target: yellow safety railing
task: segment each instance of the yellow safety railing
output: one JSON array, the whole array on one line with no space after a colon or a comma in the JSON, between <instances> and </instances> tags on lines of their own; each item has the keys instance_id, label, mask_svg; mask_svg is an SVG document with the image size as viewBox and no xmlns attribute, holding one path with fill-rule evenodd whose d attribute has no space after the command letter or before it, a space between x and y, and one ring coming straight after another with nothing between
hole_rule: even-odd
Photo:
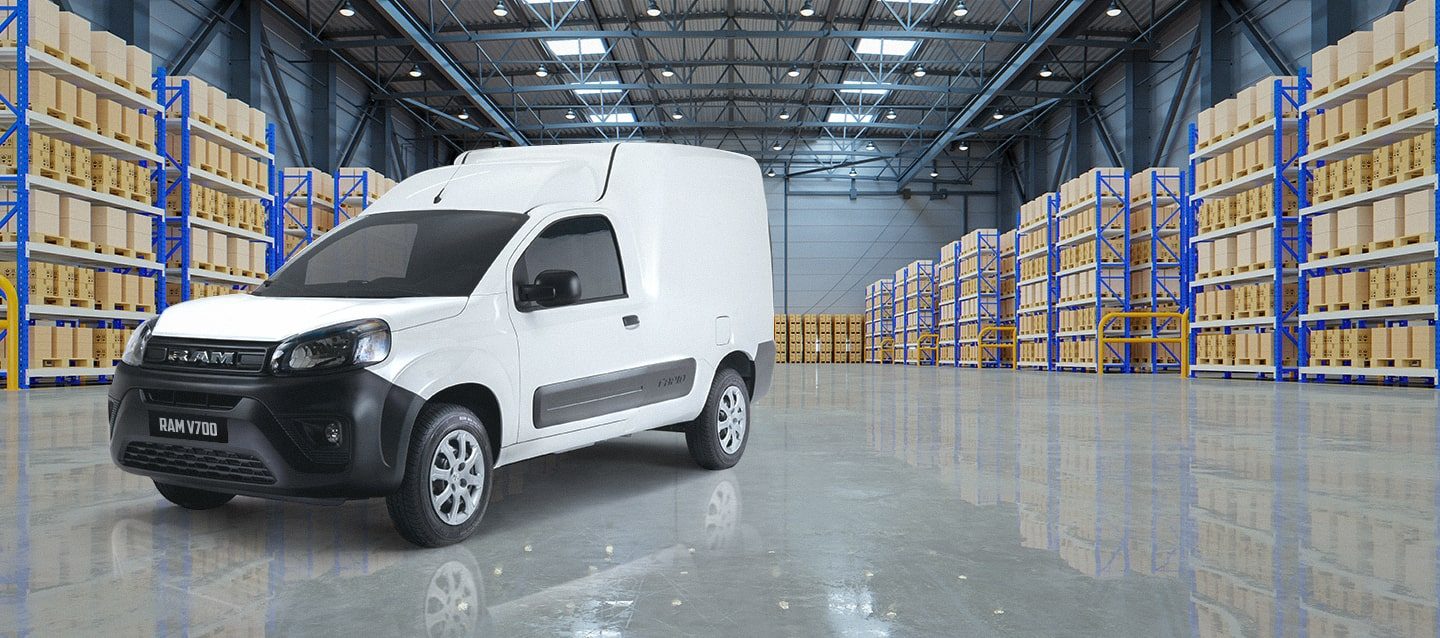
<instances>
[{"instance_id":1,"label":"yellow safety railing","mask_svg":"<svg viewBox=\"0 0 1440 638\"><path fill-rule=\"evenodd\" d=\"M1097 327L1097 347L1096 352L1097 374L1103 375L1105 366L1103 354L1107 344L1114 343L1145 344L1180 344L1180 355L1181 377L1188 377L1189 371L1188 340L1189 326L1188 317L1183 313L1171 312L1128 311L1130 312L1110 312L1103 315ZM1145 336L1141 337L1121 337L1107 336L1106 331L1111 321L1118 319L1147 319L1153 320L1160 319L1174 319L1178 321L1180 328L1178 337Z\"/></svg>"},{"instance_id":2,"label":"yellow safety railing","mask_svg":"<svg viewBox=\"0 0 1440 638\"><path fill-rule=\"evenodd\" d=\"M984 359L984 352L987 348L997 350L1009 350L1011 354L1012 369L1018 369L1018 338L1015 327L1009 326L997 326L993 325L982 328L978 334L977 340L980 351L979 357L982 364ZM985 338L992 333L1008 333L1009 337L1008 342L997 341L986 343Z\"/></svg>"},{"instance_id":3,"label":"yellow safety railing","mask_svg":"<svg viewBox=\"0 0 1440 638\"><path fill-rule=\"evenodd\" d=\"M19 328L18 295L12 282L0 275L0 293L2 293L7 305L5 324L6 372L6 390L20 390L19 359Z\"/></svg>"},{"instance_id":4,"label":"yellow safety railing","mask_svg":"<svg viewBox=\"0 0 1440 638\"><path fill-rule=\"evenodd\" d=\"M920 335L917 344L917 358L916 365L924 365L924 352L929 351L931 356L930 360L932 364L938 364L939 348L939 337L937 333L925 333Z\"/></svg>"},{"instance_id":5,"label":"yellow safety railing","mask_svg":"<svg viewBox=\"0 0 1440 638\"><path fill-rule=\"evenodd\" d=\"M893 337L885 337L880 341L878 360L879 363L894 363L894 341Z\"/></svg>"}]
</instances>

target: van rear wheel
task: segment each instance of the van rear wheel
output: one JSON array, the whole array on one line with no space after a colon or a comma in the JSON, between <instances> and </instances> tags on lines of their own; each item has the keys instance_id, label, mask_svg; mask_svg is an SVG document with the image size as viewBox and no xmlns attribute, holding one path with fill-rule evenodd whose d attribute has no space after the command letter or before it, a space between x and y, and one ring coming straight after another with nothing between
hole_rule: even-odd
<instances>
[{"instance_id":1,"label":"van rear wheel","mask_svg":"<svg viewBox=\"0 0 1440 638\"><path fill-rule=\"evenodd\" d=\"M739 461L748 440L750 410L748 389L743 378L736 371L726 368L717 373L702 413L686 430L687 445L692 456L699 465L709 470L719 470L733 467Z\"/></svg>"},{"instance_id":2,"label":"van rear wheel","mask_svg":"<svg viewBox=\"0 0 1440 638\"><path fill-rule=\"evenodd\" d=\"M493 455L484 426L473 412L459 405L435 404L424 407L417 419L401 487L387 498L387 508L394 525L403 538L421 547L439 547L463 541L474 533L487 508L492 483Z\"/></svg>"},{"instance_id":3,"label":"van rear wheel","mask_svg":"<svg viewBox=\"0 0 1440 638\"><path fill-rule=\"evenodd\" d=\"M158 492L168 501L185 509L198 510L206 510L219 507L227 503L234 498L234 494L227 494L163 483L155 481L154 484Z\"/></svg>"}]
</instances>

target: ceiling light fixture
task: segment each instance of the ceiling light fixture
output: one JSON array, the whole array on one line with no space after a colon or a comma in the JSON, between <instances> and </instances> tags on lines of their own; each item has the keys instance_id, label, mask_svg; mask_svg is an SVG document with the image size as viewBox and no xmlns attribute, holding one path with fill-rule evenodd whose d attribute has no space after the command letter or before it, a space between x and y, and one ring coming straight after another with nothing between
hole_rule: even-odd
<instances>
[{"instance_id":1,"label":"ceiling light fixture","mask_svg":"<svg viewBox=\"0 0 1440 638\"><path fill-rule=\"evenodd\" d=\"M893 108L887 111L885 115L886 119L895 120L898 116L897 112Z\"/></svg>"},{"instance_id":2,"label":"ceiling light fixture","mask_svg":"<svg viewBox=\"0 0 1440 638\"><path fill-rule=\"evenodd\" d=\"M812 0L804 0L801 8L799 11L800 15L806 17L811 17L816 13Z\"/></svg>"},{"instance_id":3,"label":"ceiling light fixture","mask_svg":"<svg viewBox=\"0 0 1440 638\"><path fill-rule=\"evenodd\" d=\"M766 171L768 172L766 173L767 177L772 177L772 178L776 176L776 173L773 168Z\"/></svg>"},{"instance_id":4,"label":"ceiling light fixture","mask_svg":"<svg viewBox=\"0 0 1440 638\"><path fill-rule=\"evenodd\" d=\"M353 5L347 1L342 4L338 10L338 13L342 16L347 17L354 17L357 13Z\"/></svg>"},{"instance_id":5,"label":"ceiling light fixture","mask_svg":"<svg viewBox=\"0 0 1440 638\"><path fill-rule=\"evenodd\" d=\"M684 118L683 112L677 109L672 111L671 115L671 119L676 120L680 120Z\"/></svg>"},{"instance_id":6,"label":"ceiling light fixture","mask_svg":"<svg viewBox=\"0 0 1440 638\"><path fill-rule=\"evenodd\" d=\"M549 74L548 70L544 64L542 64L535 70L535 75L542 78L547 77Z\"/></svg>"},{"instance_id":7,"label":"ceiling light fixture","mask_svg":"<svg viewBox=\"0 0 1440 638\"><path fill-rule=\"evenodd\" d=\"M926 71L923 65L917 65L913 71L912 70L912 75L917 78L923 77L926 75Z\"/></svg>"},{"instance_id":8,"label":"ceiling light fixture","mask_svg":"<svg viewBox=\"0 0 1440 638\"><path fill-rule=\"evenodd\" d=\"M576 112L572 109L567 109L564 117L568 120L573 120L577 118Z\"/></svg>"},{"instance_id":9,"label":"ceiling light fixture","mask_svg":"<svg viewBox=\"0 0 1440 638\"><path fill-rule=\"evenodd\" d=\"M1001 120L1005 118L1005 114L997 109L992 115L993 119L997 120Z\"/></svg>"},{"instance_id":10,"label":"ceiling light fixture","mask_svg":"<svg viewBox=\"0 0 1440 638\"><path fill-rule=\"evenodd\" d=\"M956 17L965 17L968 13L968 9L965 5L963 1L957 1L952 13Z\"/></svg>"},{"instance_id":11,"label":"ceiling light fixture","mask_svg":"<svg viewBox=\"0 0 1440 638\"><path fill-rule=\"evenodd\" d=\"M416 63L408 72L409 76L413 78L419 78L423 76L423 72L420 66Z\"/></svg>"},{"instance_id":12,"label":"ceiling light fixture","mask_svg":"<svg viewBox=\"0 0 1440 638\"><path fill-rule=\"evenodd\" d=\"M469 120L470 116L468 109L464 109L456 116L461 120Z\"/></svg>"},{"instance_id":13,"label":"ceiling light fixture","mask_svg":"<svg viewBox=\"0 0 1440 638\"><path fill-rule=\"evenodd\" d=\"M800 74L798 67L791 66L787 72L786 75L792 78L798 77Z\"/></svg>"},{"instance_id":14,"label":"ceiling light fixture","mask_svg":"<svg viewBox=\"0 0 1440 638\"><path fill-rule=\"evenodd\" d=\"M851 179L855 178L858 176L858 172L853 168L851 168L848 174Z\"/></svg>"},{"instance_id":15,"label":"ceiling light fixture","mask_svg":"<svg viewBox=\"0 0 1440 638\"><path fill-rule=\"evenodd\" d=\"M646 14L652 17L657 17L661 15L661 10L655 0L649 0L646 11Z\"/></svg>"},{"instance_id":16,"label":"ceiling light fixture","mask_svg":"<svg viewBox=\"0 0 1440 638\"><path fill-rule=\"evenodd\" d=\"M1108 17L1115 17L1121 15L1122 9L1119 4L1118 0L1111 0L1111 1L1105 12Z\"/></svg>"},{"instance_id":17,"label":"ceiling light fixture","mask_svg":"<svg viewBox=\"0 0 1440 638\"><path fill-rule=\"evenodd\" d=\"M961 141L957 147L959 151L968 151L970 147L969 147L968 143Z\"/></svg>"},{"instance_id":18,"label":"ceiling light fixture","mask_svg":"<svg viewBox=\"0 0 1440 638\"><path fill-rule=\"evenodd\" d=\"M1042 65L1038 75L1042 78L1051 78L1054 74L1053 70L1047 65Z\"/></svg>"},{"instance_id":19,"label":"ceiling light fixture","mask_svg":"<svg viewBox=\"0 0 1440 638\"><path fill-rule=\"evenodd\" d=\"M676 73L673 68L669 66L665 66L661 71L661 75L666 78L674 77Z\"/></svg>"},{"instance_id":20,"label":"ceiling light fixture","mask_svg":"<svg viewBox=\"0 0 1440 638\"><path fill-rule=\"evenodd\" d=\"M930 178L937 178L939 175L938 166L933 162L929 174Z\"/></svg>"},{"instance_id":21,"label":"ceiling light fixture","mask_svg":"<svg viewBox=\"0 0 1440 638\"><path fill-rule=\"evenodd\" d=\"M783 149L783 144L777 140L771 147L773 151L779 151Z\"/></svg>"},{"instance_id":22,"label":"ceiling light fixture","mask_svg":"<svg viewBox=\"0 0 1440 638\"><path fill-rule=\"evenodd\" d=\"M788 120L791 116L788 111L781 111L778 115L779 119L784 120Z\"/></svg>"},{"instance_id":23,"label":"ceiling light fixture","mask_svg":"<svg viewBox=\"0 0 1440 638\"><path fill-rule=\"evenodd\" d=\"M509 12L503 0L500 0L496 5L492 12L495 16L499 17L503 17L507 16Z\"/></svg>"},{"instance_id":24,"label":"ceiling light fixture","mask_svg":"<svg viewBox=\"0 0 1440 638\"><path fill-rule=\"evenodd\" d=\"M875 142L871 141L866 143L865 149L868 151L872 151L876 150Z\"/></svg>"}]
</instances>

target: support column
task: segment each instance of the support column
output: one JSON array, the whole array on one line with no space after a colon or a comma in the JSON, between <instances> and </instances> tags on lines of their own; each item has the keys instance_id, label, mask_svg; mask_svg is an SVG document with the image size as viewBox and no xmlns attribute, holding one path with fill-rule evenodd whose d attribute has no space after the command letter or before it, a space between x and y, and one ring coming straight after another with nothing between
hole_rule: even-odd
<instances>
[{"instance_id":1,"label":"support column","mask_svg":"<svg viewBox=\"0 0 1440 638\"><path fill-rule=\"evenodd\" d=\"M146 50L152 50L150 34L151 12L151 3L147 0L110 0L105 3L107 15L104 17L108 30L122 38L128 43Z\"/></svg>"},{"instance_id":2,"label":"support column","mask_svg":"<svg viewBox=\"0 0 1440 638\"><path fill-rule=\"evenodd\" d=\"M1149 49L1140 49L1127 52L1126 67L1126 95L1124 105L1124 116L1126 124L1124 152L1125 167L1133 173L1149 168L1151 150L1154 146L1154 130L1152 116L1151 58Z\"/></svg>"},{"instance_id":3,"label":"support column","mask_svg":"<svg viewBox=\"0 0 1440 638\"><path fill-rule=\"evenodd\" d=\"M1196 79L1200 89L1199 104L1215 104L1222 100L1227 99L1235 93L1233 78L1232 60L1234 44L1234 29L1227 26L1228 20L1219 0L1207 0L1201 3L1201 13L1198 26L1201 40L1201 49Z\"/></svg>"},{"instance_id":4,"label":"support column","mask_svg":"<svg viewBox=\"0 0 1440 638\"><path fill-rule=\"evenodd\" d=\"M228 34L229 44L229 80L230 96L260 108L263 93L263 51L262 44L263 22L263 0L242 0L241 6L234 17Z\"/></svg>"},{"instance_id":5,"label":"support column","mask_svg":"<svg viewBox=\"0 0 1440 638\"><path fill-rule=\"evenodd\" d=\"M316 50L311 61L311 75L317 80L311 85L310 100L311 129L309 148L312 162L316 167L331 173L335 173L336 145L336 123L338 119L337 93L339 89L337 64L333 52Z\"/></svg>"},{"instance_id":6,"label":"support column","mask_svg":"<svg viewBox=\"0 0 1440 638\"><path fill-rule=\"evenodd\" d=\"M1090 168L1095 166L1092 139L1082 140L1082 132L1087 132L1092 129L1081 125L1086 113L1085 103L1080 100L1070 100L1069 138L1070 149L1068 170L1060 178L1062 182L1069 179Z\"/></svg>"},{"instance_id":7,"label":"support column","mask_svg":"<svg viewBox=\"0 0 1440 638\"><path fill-rule=\"evenodd\" d=\"M1355 24L1355 19L1351 0L1311 0L1311 50L1315 51L1338 42L1342 38L1353 32Z\"/></svg>"}]
</instances>

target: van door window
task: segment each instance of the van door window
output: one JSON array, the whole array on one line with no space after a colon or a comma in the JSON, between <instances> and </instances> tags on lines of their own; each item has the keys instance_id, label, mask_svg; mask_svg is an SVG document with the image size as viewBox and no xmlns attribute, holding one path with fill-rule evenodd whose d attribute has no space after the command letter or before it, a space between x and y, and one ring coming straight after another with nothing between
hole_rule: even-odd
<instances>
[{"instance_id":1,"label":"van door window","mask_svg":"<svg viewBox=\"0 0 1440 638\"><path fill-rule=\"evenodd\" d=\"M565 219L552 224L533 240L518 259L514 272L514 285L533 283L537 274L550 270L566 270L576 272L580 282L580 297L577 303L595 302L626 297L626 289L616 236L609 220L599 214ZM517 301L517 308L527 311L537 309L538 305Z\"/></svg>"}]
</instances>

